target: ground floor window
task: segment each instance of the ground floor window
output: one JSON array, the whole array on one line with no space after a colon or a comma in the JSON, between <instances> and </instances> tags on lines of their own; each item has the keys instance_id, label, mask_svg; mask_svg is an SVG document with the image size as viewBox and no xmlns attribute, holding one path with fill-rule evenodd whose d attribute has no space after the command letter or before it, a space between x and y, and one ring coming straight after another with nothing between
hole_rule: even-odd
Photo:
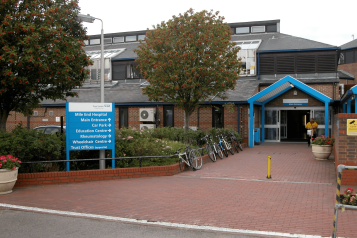
<instances>
[{"instance_id":1,"label":"ground floor window","mask_svg":"<svg viewBox=\"0 0 357 238\"><path fill-rule=\"evenodd\" d=\"M128 128L128 108L120 108L119 111L119 128L124 128L122 127Z\"/></svg>"},{"instance_id":2,"label":"ground floor window","mask_svg":"<svg viewBox=\"0 0 357 238\"><path fill-rule=\"evenodd\" d=\"M221 106L213 106L212 109L212 127L220 128L224 128L224 108Z\"/></svg>"},{"instance_id":3,"label":"ground floor window","mask_svg":"<svg viewBox=\"0 0 357 238\"><path fill-rule=\"evenodd\" d=\"M165 106L163 107L164 115L164 126L167 127L174 127L174 106Z\"/></svg>"}]
</instances>

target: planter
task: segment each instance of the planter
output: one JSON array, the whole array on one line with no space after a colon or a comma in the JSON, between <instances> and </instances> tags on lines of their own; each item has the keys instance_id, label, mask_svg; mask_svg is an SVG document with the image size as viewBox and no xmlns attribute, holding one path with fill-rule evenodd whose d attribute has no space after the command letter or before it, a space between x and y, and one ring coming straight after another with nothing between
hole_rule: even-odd
<instances>
[{"instance_id":1,"label":"planter","mask_svg":"<svg viewBox=\"0 0 357 238\"><path fill-rule=\"evenodd\" d=\"M0 169L0 195L5 194L11 193L14 186L16 182L18 173L18 168L17 168L13 170Z\"/></svg>"},{"instance_id":2,"label":"planter","mask_svg":"<svg viewBox=\"0 0 357 238\"><path fill-rule=\"evenodd\" d=\"M332 152L333 145L320 145L312 144L312 152L314 155L316 160L327 160Z\"/></svg>"}]
</instances>

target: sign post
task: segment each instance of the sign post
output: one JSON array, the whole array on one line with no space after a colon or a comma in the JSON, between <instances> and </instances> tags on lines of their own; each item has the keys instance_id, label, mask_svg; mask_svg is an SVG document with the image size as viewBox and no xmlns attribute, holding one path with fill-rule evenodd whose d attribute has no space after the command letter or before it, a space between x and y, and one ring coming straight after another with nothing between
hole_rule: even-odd
<instances>
[{"instance_id":1,"label":"sign post","mask_svg":"<svg viewBox=\"0 0 357 238\"><path fill-rule=\"evenodd\" d=\"M112 150L112 159L115 158L115 108L114 103L70 103L66 102L66 156L67 160L71 159L69 153L72 150ZM70 171L70 163L66 161L66 170ZM113 159L112 162L112 168L115 168L115 160Z\"/></svg>"}]
</instances>

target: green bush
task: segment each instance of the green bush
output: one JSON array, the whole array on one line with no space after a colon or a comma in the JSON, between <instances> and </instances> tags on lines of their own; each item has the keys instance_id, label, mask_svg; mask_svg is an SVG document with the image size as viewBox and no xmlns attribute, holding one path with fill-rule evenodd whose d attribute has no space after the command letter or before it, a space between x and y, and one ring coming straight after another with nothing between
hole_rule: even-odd
<instances>
[{"instance_id":1,"label":"green bush","mask_svg":"<svg viewBox=\"0 0 357 238\"><path fill-rule=\"evenodd\" d=\"M199 140L207 134L200 130L195 131L191 130L185 133L183 128L168 127L144 130L139 130L127 128L116 129L115 157L161 156L167 156L172 155L180 148L184 148L189 145L193 148L198 148L203 146L205 142ZM0 156L10 154L18 158L23 162L39 161L66 160L65 141L65 135L54 135L44 134L42 131L28 130L20 125L10 133L5 131L0 131ZM56 163L47 163L23 164L19 172L23 173L34 172L61 171L65 170L66 162L58 162ZM159 157L144 159L141 160L141 166L169 165L177 162L178 156L160 158ZM91 161L80 161L70 162L70 170L79 170L98 169L99 163L98 159ZM70 160L82 159L99 158L99 151L95 150L87 151L70 151ZM140 159L134 158L116 160L116 167L122 168L129 167L136 167L140 166ZM233 131L230 129L213 128L208 132L213 136L220 134L226 134ZM107 158L111 158L111 151L107 150L105 154ZM111 167L111 160L106 160L106 167ZM234 132L237 138L240 138L238 134Z\"/></svg>"},{"instance_id":2,"label":"green bush","mask_svg":"<svg viewBox=\"0 0 357 238\"><path fill-rule=\"evenodd\" d=\"M11 133L4 131L0 131L0 155L6 155L10 154L18 158L23 162L38 161L48 161L61 159L61 155L63 151L64 141L64 137L59 136L55 135L44 134L43 132L39 132L35 130L29 130L19 125ZM23 164L19 172L31 172L54 171L58 171L61 165L54 163L42 163L37 164Z\"/></svg>"}]
</instances>

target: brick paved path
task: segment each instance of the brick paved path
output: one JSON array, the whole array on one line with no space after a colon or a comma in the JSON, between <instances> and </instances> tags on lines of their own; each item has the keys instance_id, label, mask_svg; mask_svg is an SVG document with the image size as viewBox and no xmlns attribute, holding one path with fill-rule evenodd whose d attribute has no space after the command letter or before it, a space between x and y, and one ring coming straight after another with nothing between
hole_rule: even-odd
<instances>
[{"instance_id":1,"label":"brick paved path","mask_svg":"<svg viewBox=\"0 0 357 238\"><path fill-rule=\"evenodd\" d=\"M200 171L189 171L173 176L101 181L67 185L51 185L40 187L17 188L12 194L0 197L0 203L4 203L43 208L139 219L143 220L214 226L229 228L313 235L330 236L332 231L334 198L336 189L334 165L332 161L316 161L306 144L274 143L266 143L252 148L247 148L242 152L216 162L205 164ZM357 211L347 211L340 213L338 227L338 236L351 237L357 237ZM266 179L268 155L272 156L272 180Z\"/></svg>"}]
</instances>

